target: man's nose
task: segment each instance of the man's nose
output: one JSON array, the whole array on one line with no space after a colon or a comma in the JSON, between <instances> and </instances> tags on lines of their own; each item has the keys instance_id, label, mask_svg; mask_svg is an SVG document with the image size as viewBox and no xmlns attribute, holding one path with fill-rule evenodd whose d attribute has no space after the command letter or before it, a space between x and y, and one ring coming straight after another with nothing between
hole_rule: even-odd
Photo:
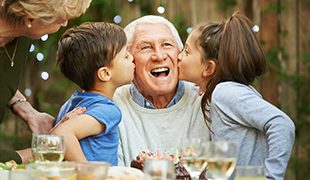
<instances>
[{"instance_id":1,"label":"man's nose","mask_svg":"<svg viewBox=\"0 0 310 180\"><path fill-rule=\"evenodd\" d=\"M154 54L152 56L154 60L158 60L161 61L166 59L167 58L167 54L164 49L160 47L156 47L155 50Z\"/></svg>"},{"instance_id":2,"label":"man's nose","mask_svg":"<svg viewBox=\"0 0 310 180\"><path fill-rule=\"evenodd\" d=\"M183 56L183 52L182 54L183 51L179 53L178 56L178 61L181 61Z\"/></svg>"}]
</instances>

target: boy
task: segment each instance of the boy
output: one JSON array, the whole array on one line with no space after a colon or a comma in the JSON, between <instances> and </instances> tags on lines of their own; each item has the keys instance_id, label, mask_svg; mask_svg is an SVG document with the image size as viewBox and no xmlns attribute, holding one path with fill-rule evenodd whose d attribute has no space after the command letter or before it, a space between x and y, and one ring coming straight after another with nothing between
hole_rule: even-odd
<instances>
[{"instance_id":1,"label":"boy","mask_svg":"<svg viewBox=\"0 0 310 180\"><path fill-rule=\"evenodd\" d=\"M51 133L64 136L66 148L65 159L71 161L104 161L108 162L112 165L117 165L118 133L118 125L121 119L121 112L111 99L117 87L132 82L134 70L133 57L127 52L126 37L122 28L114 24L94 22L92 23L84 23L77 27L67 30L60 39L57 54L57 63L60 67L61 72L68 78L79 86L83 91L73 93L72 95L61 108L56 120L56 124L61 120L66 113L77 107L86 107L85 113L74 117L57 125Z\"/></svg>"}]
</instances>

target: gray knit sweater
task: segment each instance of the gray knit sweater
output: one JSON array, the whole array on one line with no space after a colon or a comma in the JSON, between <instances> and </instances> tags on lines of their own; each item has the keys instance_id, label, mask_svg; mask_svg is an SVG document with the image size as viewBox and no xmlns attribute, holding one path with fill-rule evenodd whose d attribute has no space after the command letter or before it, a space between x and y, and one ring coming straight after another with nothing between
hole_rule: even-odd
<instances>
[{"instance_id":1,"label":"gray knit sweater","mask_svg":"<svg viewBox=\"0 0 310 180\"><path fill-rule=\"evenodd\" d=\"M194 88L193 84L185 83L185 92L183 97L174 105L168 108L160 109L148 109L140 106L133 101L130 92L130 85L126 85L118 89L114 96L114 102L118 105L122 112L122 120L119 126L120 140L119 157L118 161L120 166L130 166L131 161L135 159L138 154L142 151L163 152L165 151L170 154L176 152L176 149L179 149L184 142L182 141L189 137L197 137L210 141L210 133L204 122L202 112L200 106L200 102L201 98L198 93Z\"/></svg>"}]
</instances>

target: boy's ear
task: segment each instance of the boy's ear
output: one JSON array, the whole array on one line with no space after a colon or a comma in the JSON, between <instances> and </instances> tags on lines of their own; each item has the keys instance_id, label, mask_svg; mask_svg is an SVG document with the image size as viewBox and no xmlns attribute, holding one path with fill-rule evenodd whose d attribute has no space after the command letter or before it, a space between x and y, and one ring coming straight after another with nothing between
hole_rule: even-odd
<instances>
[{"instance_id":1,"label":"boy's ear","mask_svg":"<svg viewBox=\"0 0 310 180\"><path fill-rule=\"evenodd\" d=\"M214 74L215 70L216 70L216 66L217 66L214 60L208 60L207 63L204 64L205 68L205 70L203 72L203 76L205 77L209 77Z\"/></svg>"},{"instance_id":2,"label":"boy's ear","mask_svg":"<svg viewBox=\"0 0 310 180\"><path fill-rule=\"evenodd\" d=\"M107 67L103 67L99 68L97 72L97 76L99 79L99 80L103 81L107 81L111 80L112 77L110 71L109 73L109 68Z\"/></svg>"}]
</instances>

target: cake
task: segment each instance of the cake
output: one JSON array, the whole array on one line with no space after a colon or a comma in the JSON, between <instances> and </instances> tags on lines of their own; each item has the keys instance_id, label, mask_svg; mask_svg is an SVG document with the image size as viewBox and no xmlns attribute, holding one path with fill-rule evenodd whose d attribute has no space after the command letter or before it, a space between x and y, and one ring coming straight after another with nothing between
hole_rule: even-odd
<instances>
[{"instance_id":1,"label":"cake","mask_svg":"<svg viewBox=\"0 0 310 180\"><path fill-rule=\"evenodd\" d=\"M159 153L160 152L155 153L142 151L136 158L136 159L131 162L131 167L139 169L143 171L144 167L144 164L145 160L153 159L164 160L169 160L174 162L175 170L175 175L177 180L191 180L190 174L188 172L180 161L180 159L177 152L175 154ZM199 178L200 179L202 180L206 178L204 178L204 173L202 173Z\"/></svg>"}]
</instances>

